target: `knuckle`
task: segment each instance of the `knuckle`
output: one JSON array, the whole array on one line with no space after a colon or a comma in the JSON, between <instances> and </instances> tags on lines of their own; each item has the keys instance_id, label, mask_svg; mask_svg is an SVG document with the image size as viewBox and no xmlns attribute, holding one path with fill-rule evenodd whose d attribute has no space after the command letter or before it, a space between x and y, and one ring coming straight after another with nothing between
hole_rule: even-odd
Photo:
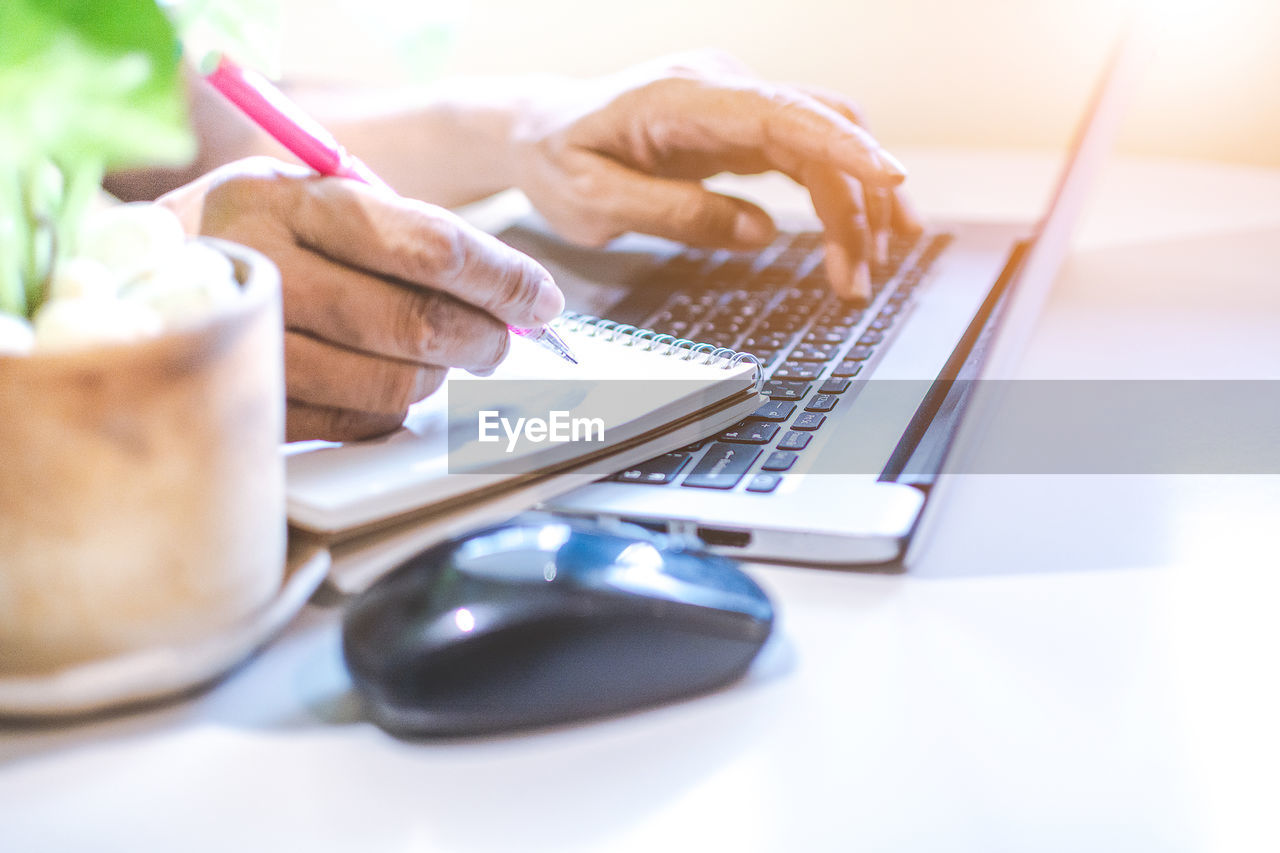
<instances>
[{"instance_id":1,"label":"knuckle","mask_svg":"<svg viewBox=\"0 0 1280 853\"><path fill-rule=\"evenodd\" d=\"M264 200L277 190L271 180L257 177L236 176L213 186L205 197L200 229L202 233L213 236L232 235L244 230L242 223L247 219L256 218Z\"/></svg>"},{"instance_id":2,"label":"knuckle","mask_svg":"<svg viewBox=\"0 0 1280 853\"><path fill-rule=\"evenodd\" d=\"M594 204L603 204L608 202L608 196L606 186L607 182L599 170L592 168L584 168L576 171L569 180L569 193L582 202Z\"/></svg>"},{"instance_id":3,"label":"knuckle","mask_svg":"<svg viewBox=\"0 0 1280 853\"><path fill-rule=\"evenodd\" d=\"M782 86L761 84L756 87L757 94L769 106L780 110L793 111L801 108L803 101L797 92Z\"/></svg>"},{"instance_id":4,"label":"knuckle","mask_svg":"<svg viewBox=\"0 0 1280 853\"><path fill-rule=\"evenodd\" d=\"M232 162L221 167L211 175L211 185L205 199L206 209L225 210L236 212L256 211L264 207L264 201L269 203L295 190L298 178L287 164L266 156L255 156Z\"/></svg>"},{"instance_id":5,"label":"knuckle","mask_svg":"<svg viewBox=\"0 0 1280 853\"><path fill-rule=\"evenodd\" d=\"M490 302L486 307L491 310L499 307L520 312L528 312L533 308L538 296L538 284L531 276L527 266L514 258L509 258L496 270Z\"/></svg>"},{"instance_id":6,"label":"knuckle","mask_svg":"<svg viewBox=\"0 0 1280 853\"><path fill-rule=\"evenodd\" d=\"M462 222L441 211L431 211L425 218L424 225L403 248L409 270L409 277L416 281L429 282L440 278L451 279L459 275L466 265L471 252L470 241Z\"/></svg>"},{"instance_id":7,"label":"knuckle","mask_svg":"<svg viewBox=\"0 0 1280 853\"><path fill-rule=\"evenodd\" d=\"M866 113L859 103L847 99L842 102L849 116L854 123L866 128L868 122Z\"/></svg>"},{"instance_id":8,"label":"knuckle","mask_svg":"<svg viewBox=\"0 0 1280 853\"><path fill-rule=\"evenodd\" d=\"M500 328L499 333L494 336L494 345L489 357L484 363L483 367L496 367L504 361L510 349L510 335L505 328Z\"/></svg>"},{"instance_id":9,"label":"knuckle","mask_svg":"<svg viewBox=\"0 0 1280 853\"><path fill-rule=\"evenodd\" d=\"M424 357L440 352L448 342L443 330L449 328L447 313L448 305L435 294L416 292L406 286L402 291L403 306L395 314L391 329L393 344L399 352L409 355Z\"/></svg>"},{"instance_id":10,"label":"knuckle","mask_svg":"<svg viewBox=\"0 0 1280 853\"><path fill-rule=\"evenodd\" d=\"M380 414L392 414L402 412L422 398L425 394L419 394L419 388L424 382L424 374L431 370L430 368L384 360L379 363L378 375L375 381L375 399L370 411Z\"/></svg>"}]
</instances>

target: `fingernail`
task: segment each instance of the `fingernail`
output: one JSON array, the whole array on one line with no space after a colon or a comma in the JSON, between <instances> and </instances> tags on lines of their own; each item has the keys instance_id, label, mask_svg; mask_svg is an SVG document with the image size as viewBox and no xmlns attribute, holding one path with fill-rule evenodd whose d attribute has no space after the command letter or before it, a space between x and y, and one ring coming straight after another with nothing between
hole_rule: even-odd
<instances>
[{"instance_id":1,"label":"fingernail","mask_svg":"<svg viewBox=\"0 0 1280 853\"><path fill-rule=\"evenodd\" d=\"M545 277L538 283L538 292L532 308L532 314L537 324L545 323L559 316L564 311L565 303L563 294L550 277Z\"/></svg>"},{"instance_id":2,"label":"fingernail","mask_svg":"<svg viewBox=\"0 0 1280 853\"><path fill-rule=\"evenodd\" d=\"M888 264L889 251L890 232L886 229L879 229L874 233L875 257L877 264Z\"/></svg>"},{"instance_id":3,"label":"fingernail","mask_svg":"<svg viewBox=\"0 0 1280 853\"><path fill-rule=\"evenodd\" d=\"M773 223L766 217L743 211L736 215L733 226L733 238L736 243L744 247L759 247L769 244L776 237L776 229Z\"/></svg>"},{"instance_id":4,"label":"fingernail","mask_svg":"<svg viewBox=\"0 0 1280 853\"><path fill-rule=\"evenodd\" d=\"M873 156L882 173L891 178L896 178L900 181L906 178L908 174L906 167L885 149L881 148L874 152Z\"/></svg>"}]
</instances>

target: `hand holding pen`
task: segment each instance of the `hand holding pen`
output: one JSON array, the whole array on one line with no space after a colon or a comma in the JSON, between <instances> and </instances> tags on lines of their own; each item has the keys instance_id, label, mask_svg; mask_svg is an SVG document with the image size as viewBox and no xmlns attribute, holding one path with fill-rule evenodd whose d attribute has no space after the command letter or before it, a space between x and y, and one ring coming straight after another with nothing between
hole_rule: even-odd
<instances>
[{"instance_id":1,"label":"hand holding pen","mask_svg":"<svg viewBox=\"0 0 1280 853\"><path fill-rule=\"evenodd\" d=\"M319 180L313 170L263 156L229 162L161 199L180 212L189 228L254 248L273 260L282 274L286 400L286 439L365 439L393 431L402 423L409 407L439 389L450 366L481 374L493 370L508 353L512 336L507 327L537 329L562 313L565 299L546 270L537 262L440 207L373 188L352 180ZM213 100L206 115L230 122L237 117L215 91L198 95Z\"/></svg>"},{"instance_id":2,"label":"hand holding pen","mask_svg":"<svg viewBox=\"0 0 1280 853\"><path fill-rule=\"evenodd\" d=\"M396 192L362 161L348 151L318 123L262 76L242 68L225 56L220 56L205 76L210 84L246 115L301 160L322 175L348 178L368 184L391 194ZM565 343L552 329L544 325L533 327L507 325L510 332L537 343L573 364L578 363Z\"/></svg>"}]
</instances>

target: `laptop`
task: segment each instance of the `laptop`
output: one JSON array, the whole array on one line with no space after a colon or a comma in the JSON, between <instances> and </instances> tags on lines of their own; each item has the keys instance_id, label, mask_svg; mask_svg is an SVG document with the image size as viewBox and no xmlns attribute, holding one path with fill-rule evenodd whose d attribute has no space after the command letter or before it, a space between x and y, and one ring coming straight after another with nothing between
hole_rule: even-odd
<instances>
[{"instance_id":1,"label":"laptop","mask_svg":"<svg viewBox=\"0 0 1280 853\"><path fill-rule=\"evenodd\" d=\"M770 248L753 253L693 249L650 238L627 236L603 251L569 247L527 217L497 235L543 262L562 284L570 310L608 319L613 334L641 334L646 341L693 341L753 354L765 366L764 401L754 414L712 438L650 460L548 502L543 509L607 522L628 521L740 559L836 567L902 570L907 552L943 497L948 474L961 468L965 447L979 440L995 384L971 380L1007 377L1025 344L1066 252L1069 233L1117 131L1132 61L1129 40L1123 37L1108 62L1078 128L1048 208L1038 222L933 222L920 238L894 242L889 263L873 267L873 298L864 309L834 298L823 275L820 238L815 228L784 231Z\"/></svg>"}]
</instances>

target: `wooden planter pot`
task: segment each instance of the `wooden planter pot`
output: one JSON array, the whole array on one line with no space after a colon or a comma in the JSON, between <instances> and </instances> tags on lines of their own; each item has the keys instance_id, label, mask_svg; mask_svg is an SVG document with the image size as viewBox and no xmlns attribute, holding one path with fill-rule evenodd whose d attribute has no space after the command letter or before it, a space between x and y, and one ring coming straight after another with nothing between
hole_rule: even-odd
<instances>
[{"instance_id":1,"label":"wooden planter pot","mask_svg":"<svg viewBox=\"0 0 1280 853\"><path fill-rule=\"evenodd\" d=\"M230 243L210 241L233 260L245 297L233 307L196 325L136 343L22 357L0 357L0 674L39 673L147 646L178 643L212 633L262 607L280 590L286 545L282 458L284 396L279 274L265 257Z\"/></svg>"}]
</instances>

